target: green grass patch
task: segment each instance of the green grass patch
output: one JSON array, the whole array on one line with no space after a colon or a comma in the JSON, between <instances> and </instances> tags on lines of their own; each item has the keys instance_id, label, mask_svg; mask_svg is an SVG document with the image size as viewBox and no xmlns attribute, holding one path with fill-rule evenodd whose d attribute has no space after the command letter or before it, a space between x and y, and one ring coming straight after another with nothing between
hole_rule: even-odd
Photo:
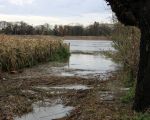
<instances>
[{"instance_id":1,"label":"green grass patch","mask_svg":"<svg viewBox=\"0 0 150 120\"><path fill-rule=\"evenodd\" d=\"M135 89L133 87L131 88L130 89L126 94L126 95L121 98L121 102L124 103L128 104L129 103L133 102L135 93Z\"/></svg>"}]
</instances>

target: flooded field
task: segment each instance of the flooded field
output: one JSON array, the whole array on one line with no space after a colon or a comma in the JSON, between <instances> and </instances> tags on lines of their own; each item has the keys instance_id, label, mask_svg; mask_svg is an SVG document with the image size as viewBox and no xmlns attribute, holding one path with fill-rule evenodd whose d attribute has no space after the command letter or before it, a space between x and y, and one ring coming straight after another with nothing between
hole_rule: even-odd
<instances>
[{"instance_id":1,"label":"flooded field","mask_svg":"<svg viewBox=\"0 0 150 120\"><path fill-rule=\"evenodd\" d=\"M91 40L66 40L63 42L70 44L70 49L71 55L68 61L63 63L56 62L54 63L50 63L42 65L37 66L32 68L29 73L29 70L24 70L24 73L14 77L24 78L37 77L37 75L40 76L49 76L53 75L58 76L75 76L87 78L91 77L92 78L96 77L100 79L103 78L104 78L105 74L111 72L115 71L117 68L119 66L110 59L101 54L101 51L115 50L112 47L112 42L107 40L108 41L99 40L101 41L95 40L97 41Z\"/></svg>"},{"instance_id":2,"label":"flooded field","mask_svg":"<svg viewBox=\"0 0 150 120\"><path fill-rule=\"evenodd\" d=\"M112 47L112 41L104 40L65 40L65 43L70 43L71 47L71 49L70 47L71 52L91 52L89 53L103 51L114 50Z\"/></svg>"},{"instance_id":3,"label":"flooded field","mask_svg":"<svg viewBox=\"0 0 150 120\"><path fill-rule=\"evenodd\" d=\"M101 51L114 51L114 49L112 47L112 42L110 41L106 41L100 40L102 41L95 40L97 41L91 40L66 40L65 43L70 43L70 47L71 55L68 63L67 66L63 67L65 68L65 71L60 74L66 76L71 76L94 77L97 75L102 74L100 75L110 72L115 71L118 65L114 63L111 59L107 58L101 54Z\"/></svg>"},{"instance_id":4,"label":"flooded field","mask_svg":"<svg viewBox=\"0 0 150 120\"><path fill-rule=\"evenodd\" d=\"M90 119L103 120L101 119L103 112L100 111L105 111L109 110L109 107L112 108L112 104L116 99L116 92L123 92L124 88L119 85L116 85L120 87L114 87L113 80L116 80L115 73L119 66L110 59L106 58L101 53L101 51L115 50L111 46L113 42L109 41L71 40L65 40L66 43L70 44L70 49L71 55L68 61L62 62L52 62L44 64L39 65L28 69L24 69L21 73L15 74L10 74L6 75L5 82L3 86L7 85L11 85L11 89L6 90L8 94L13 94L10 98L6 99L6 101L9 100L10 105L13 105L13 111L17 112L14 114L22 117L15 117L14 120L74 120L78 119L85 120ZM14 93L11 91L17 91L17 95ZM92 116L91 117L91 113L96 115ZM43 103L44 100L49 100ZM17 102L13 102L17 100Z\"/></svg>"}]
</instances>

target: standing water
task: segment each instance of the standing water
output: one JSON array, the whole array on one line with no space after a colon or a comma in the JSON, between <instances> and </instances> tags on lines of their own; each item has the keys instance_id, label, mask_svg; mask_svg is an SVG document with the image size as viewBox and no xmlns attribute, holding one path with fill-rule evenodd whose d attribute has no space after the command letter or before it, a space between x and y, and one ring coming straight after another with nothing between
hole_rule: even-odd
<instances>
[{"instance_id":1,"label":"standing water","mask_svg":"<svg viewBox=\"0 0 150 120\"><path fill-rule=\"evenodd\" d=\"M20 118L21 117L16 117L15 120L50 120L59 119L64 117L70 114L70 113L74 108L69 106L65 106L62 104L55 103L51 104L47 102L46 103L38 102L36 103L34 103L33 106L33 112L30 113L26 115L24 115Z\"/></svg>"},{"instance_id":2,"label":"standing water","mask_svg":"<svg viewBox=\"0 0 150 120\"><path fill-rule=\"evenodd\" d=\"M70 43L70 48L71 54L68 65L65 66L65 70L67 71L62 72L62 75L70 76L74 76L74 75L79 76L96 75L94 74L106 73L112 71L114 71L118 65L114 63L111 59L105 57L104 55L100 54L103 51L114 51L114 49L112 47L112 41L96 40L65 40L65 43Z\"/></svg>"},{"instance_id":3,"label":"standing water","mask_svg":"<svg viewBox=\"0 0 150 120\"><path fill-rule=\"evenodd\" d=\"M94 52L105 51L114 50L112 46L112 41L104 40L65 40L65 43L70 43L71 46L70 47L71 52L79 52L77 51L86 52Z\"/></svg>"}]
</instances>

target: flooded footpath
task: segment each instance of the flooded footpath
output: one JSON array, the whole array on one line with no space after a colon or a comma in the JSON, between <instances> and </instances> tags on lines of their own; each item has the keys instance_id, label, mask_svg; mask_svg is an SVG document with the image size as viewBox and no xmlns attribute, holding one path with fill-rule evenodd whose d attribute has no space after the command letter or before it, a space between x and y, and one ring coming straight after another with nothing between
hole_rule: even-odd
<instances>
[{"instance_id":1,"label":"flooded footpath","mask_svg":"<svg viewBox=\"0 0 150 120\"><path fill-rule=\"evenodd\" d=\"M7 102L7 108L11 108L6 116L11 116L9 113L13 114L11 119L18 120L78 120L111 120L111 118L115 116L115 112L120 112L118 107L117 109L114 104L118 104L119 95L122 93L121 89L123 89L119 82L113 82L117 80L115 71L118 69L119 65L113 62L111 59L107 58L100 53L103 51L115 51L112 47L112 42L107 40L108 41L98 40L65 40L66 43L70 44L70 49L71 55L68 61L62 62L54 62L36 66L30 69L24 69L22 73L15 74L13 75L7 74L3 86L4 87L7 85L11 85L11 89L7 89L7 96L5 96L5 101L0 103L2 105ZM6 106L4 105L4 111L6 111ZM127 109L126 107L122 110Z\"/></svg>"}]
</instances>

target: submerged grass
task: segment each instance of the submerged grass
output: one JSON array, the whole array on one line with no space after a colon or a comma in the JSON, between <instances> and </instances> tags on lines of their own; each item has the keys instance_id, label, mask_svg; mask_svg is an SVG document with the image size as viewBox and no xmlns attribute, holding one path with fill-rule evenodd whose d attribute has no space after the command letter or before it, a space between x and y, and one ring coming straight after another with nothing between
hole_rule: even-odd
<instances>
[{"instance_id":1,"label":"submerged grass","mask_svg":"<svg viewBox=\"0 0 150 120\"><path fill-rule=\"evenodd\" d=\"M20 69L26 67L30 67L39 63L51 61L60 60L64 59L69 57L69 47L66 43L65 45L62 40L58 40L55 38L43 36L44 37L36 37L32 36L32 37L25 36L19 37L21 36L11 36L1 35L0 38L0 64L1 70L6 71L11 71Z\"/></svg>"}]
</instances>

